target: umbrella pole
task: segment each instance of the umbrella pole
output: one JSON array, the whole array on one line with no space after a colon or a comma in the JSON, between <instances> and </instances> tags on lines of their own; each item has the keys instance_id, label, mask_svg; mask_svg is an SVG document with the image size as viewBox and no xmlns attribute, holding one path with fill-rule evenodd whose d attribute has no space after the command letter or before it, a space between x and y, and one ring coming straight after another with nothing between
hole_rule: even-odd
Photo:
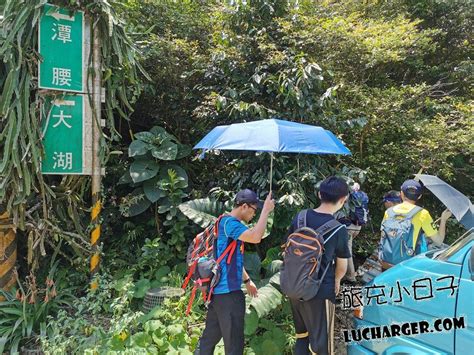
<instances>
[{"instance_id":1,"label":"umbrella pole","mask_svg":"<svg viewBox=\"0 0 474 355\"><path fill-rule=\"evenodd\" d=\"M270 188L269 190L271 193L272 189L272 185L273 169L273 154L271 151L270 155L271 157L270 172L269 176L270 184Z\"/></svg>"}]
</instances>

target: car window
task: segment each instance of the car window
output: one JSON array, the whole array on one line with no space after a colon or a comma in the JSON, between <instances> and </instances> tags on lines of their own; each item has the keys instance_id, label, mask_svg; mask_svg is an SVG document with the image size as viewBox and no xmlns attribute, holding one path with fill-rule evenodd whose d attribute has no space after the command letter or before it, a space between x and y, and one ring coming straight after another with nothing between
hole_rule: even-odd
<instances>
[{"instance_id":1,"label":"car window","mask_svg":"<svg viewBox=\"0 0 474 355\"><path fill-rule=\"evenodd\" d=\"M451 246L435 255L434 258L437 259L445 261L453 255L459 250L469 243L474 240L474 233L472 233L467 236L463 236L453 243Z\"/></svg>"}]
</instances>

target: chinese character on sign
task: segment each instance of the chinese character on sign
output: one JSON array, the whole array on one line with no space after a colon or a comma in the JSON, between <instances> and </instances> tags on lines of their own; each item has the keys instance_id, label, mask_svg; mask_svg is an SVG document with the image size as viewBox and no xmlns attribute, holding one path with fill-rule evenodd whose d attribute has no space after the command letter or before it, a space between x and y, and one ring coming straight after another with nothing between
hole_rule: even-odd
<instances>
[{"instance_id":1,"label":"chinese character on sign","mask_svg":"<svg viewBox=\"0 0 474 355\"><path fill-rule=\"evenodd\" d=\"M53 67L53 75L52 84L54 85L58 85L62 86L66 85L67 86L71 86L71 71L70 69L60 68Z\"/></svg>"},{"instance_id":2,"label":"chinese character on sign","mask_svg":"<svg viewBox=\"0 0 474 355\"><path fill-rule=\"evenodd\" d=\"M342 297L343 295L342 304L342 309L346 310L347 309L353 309L361 306L362 304L362 287L358 286L353 286L349 288L345 287L342 290Z\"/></svg>"},{"instance_id":3,"label":"chinese character on sign","mask_svg":"<svg viewBox=\"0 0 474 355\"><path fill-rule=\"evenodd\" d=\"M414 299L416 300L420 300L432 298L434 297L433 292L432 281L431 279L427 277L428 278L419 279L415 281L412 283L412 287L414 292ZM425 292L421 292L421 294L418 293L417 289L425 289ZM426 284L423 285L423 281L426 281Z\"/></svg>"},{"instance_id":4,"label":"chinese character on sign","mask_svg":"<svg viewBox=\"0 0 474 355\"><path fill-rule=\"evenodd\" d=\"M366 305L370 304L372 299L376 299L377 306L378 305L387 304L388 302L383 298L386 297L385 290L385 286L381 285L379 286L375 284L370 286L366 287L366 293L367 301ZM380 292L381 293L375 292L371 294L369 290L376 290L374 291L380 290Z\"/></svg>"},{"instance_id":5,"label":"chinese character on sign","mask_svg":"<svg viewBox=\"0 0 474 355\"><path fill-rule=\"evenodd\" d=\"M403 287L401 286L399 281L397 281L396 284L397 284L398 294L398 299L396 300L393 298L392 297L394 293L394 288L392 285L390 292L390 297L394 303L398 303L402 302L403 298L403 292L401 291L405 291L405 292L409 297L410 295L410 293L408 289L404 286Z\"/></svg>"},{"instance_id":6,"label":"chinese character on sign","mask_svg":"<svg viewBox=\"0 0 474 355\"><path fill-rule=\"evenodd\" d=\"M54 162L53 168L56 169L71 170L72 168L72 153L54 152L53 158Z\"/></svg>"},{"instance_id":7,"label":"chinese character on sign","mask_svg":"<svg viewBox=\"0 0 474 355\"><path fill-rule=\"evenodd\" d=\"M54 40L62 41L64 43L68 42L72 42L71 35L71 26L67 25L58 24L54 23L53 26L55 27L51 30L53 30L54 34L51 39Z\"/></svg>"},{"instance_id":8,"label":"chinese character on sign","mask_svg":"<svg viewBox=\"0 0 474 355\"><path fill-rule=\"evenodd\" d=\"M446 287L441 287L436 289L436 291L447 290L451 290L449 297L450 296L454 296L455 292L455 289L458 288L458 285L454 285L455 276L448 276L450 275L442 277L441 277L435 280L437 281L440 281L446 279L450 279L450 285Z\"/></svg>"},{"instance_id":9,"label":"chinese character on sign","mask_svg":"<svg viewBox=\"0 0 474 355\"><path fill-rule=\"evenodd\" d=\"M72 115L64 115L63 110L60 110L60 113L52 116L55 118L58 118L58 121L51 127L55 128L59 126L62 122L67 128L69 128L73 127L71 125L67 123L65 119L68 119L72 117Z\"/></svg>"}]
</instances>

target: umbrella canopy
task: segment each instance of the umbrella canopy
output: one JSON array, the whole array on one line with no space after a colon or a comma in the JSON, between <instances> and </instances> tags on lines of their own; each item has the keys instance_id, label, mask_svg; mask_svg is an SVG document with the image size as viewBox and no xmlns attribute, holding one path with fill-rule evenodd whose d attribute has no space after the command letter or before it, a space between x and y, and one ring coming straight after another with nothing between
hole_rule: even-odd
<instances>
[{"instance_id":1,"label":"umbrella canopy","mask_svg":"<svg viewBox=\"0 0 474 355\"><path fill-rule=\"evenodd\" d=\"M217 126L206 135L193 149L215 150L238 150L272 152L300 153L311 154L339 154L346 155L351 154L349 150L344 145L333 133L321 127L294 122L276 119L267 119L263 120L234 124L226 126Z\"/></svg>"},{"instance_id":2,"label":"umbrella canopy","mask_svg":"<svg viewBox=\"0 0 474 355\"><path fill-rule=\"evenodd\" d=\"M436 176L421 174L417 174L416 176L423 184L430 191L452 212L456 219L468 229L474 228L474 208L469 198Z\"/></svg>"},{"instance_id":3,"label":"umbrella canopy","mask_svg":"<svg viewBox=\"0 0 474 355\"><path fill-rule=\"evenodd\" d=\"M333 133L321 127L315 126L277 119L267 119L263 120L214 127L193 149L214 150L232 150L255 151L269 152L271 156L270 173L270 192L272 187L273 156L273 152L299 153L312 154L339 154L346 155L351 154L349 150L344 145Z\"/></svg>"}]
</instances>

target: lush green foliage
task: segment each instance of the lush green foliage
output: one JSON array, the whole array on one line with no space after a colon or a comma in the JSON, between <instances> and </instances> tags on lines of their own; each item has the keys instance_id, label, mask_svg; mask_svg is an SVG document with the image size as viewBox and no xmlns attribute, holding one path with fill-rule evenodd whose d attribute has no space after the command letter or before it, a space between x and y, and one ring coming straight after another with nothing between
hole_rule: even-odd
<instances>
[{"instance_id":1,"label":"lush green foliage","mask_svg":"<svg viewBox=\"0 0 474 355\"><path fill-rule=\"evenodd\" d=\"M181 145L177 142L176 138L167 133L163 128L155 126L148 132L142 132L135 134L136 139L131 143L128 151L129 157L134 159L130 166L129 171L121 178L120 183L129 183L134 189L128 198L123 202L121 207L123 215L127 217L138 215L150 207L152 203L157 203L159 213L169 212L168 223L178 213L176 205L187 195L181 191L188 186L188 178L186 173L180 166L166 163L184 158L190 153L189 147Z\"/></svg>"},{"instance_id":2,"label":"lush green foliage","mask_svg":"<svg viewBox=\"0 0 474 355\"><path fill-rule=\"evenodd\" d=\"M468 29L472 21L467 2L460 2L460 8L441 2L394 1L389 4L372 1L362 4L358 2L326 3L270 1L237 2L235 6L216 6L210 2L203 6L184 2L172 10L162 1L148 1L142 8L133 1L131 16L133 26L141 30L150 29L147 39L140 42L146 47L144 64L156 83L154 95L144 95L134 118L142 126L147 118L158 117L170 131L193 144L217 124L275 116L326 126L338 134L354 153L352 158L341 160L333 157L279 156L273 181L277 197L285 197L289 203L276 213L277 234L281 233L298 206L318 203L313 193L315 184L329 174L345 169L369 191L375 223L379 221L381 212L378 202L384 191L398 187L404 179L423 168L426 173L434 173L458 185L459 189L471 194L472 170L468 161L472 151L473 130L469 112L473 110L466 85L473 77L467 73L469 44ZM268 156L222 152L219 156L207 156L204 162L193 163L189 170L194 197L205 197L210 188L219 187L225 196L243 186L265 191L268 187ZM155 12L164 21L157 25L146 20L134 23L133 18L141 18L141 11ZM170 20L177 12L181 23L188 23L189 29ZM453 58L439 56L447 51L444 45L452 49ZM158 65L162 63L179 63L179 66ZM165 46L174 50L157 52ZM365 173L361 179L356 168ZM170 21L174 27L165 28ZM277 216L288 211L288 216ZM459 71L467 75L453 74ZM432 154L434 148L440 154ZM453 31L448 23L458 30Z\"/></svg>"},{"instance_id":3,"label":"lush green foliage","mask_svg":"<svg viewBox=\"0 0 474 355\"><path fill-rule=\"evenodd\" d=\"M156 126L149 131L137 133L128 150L129 157L134 159L128 170L120 179L118 184L127 184L134 190L123 198L120 207L122 214L126 217L132 217L147 211L153 205L158 236L152 240L157 244L156 257L160 254L169 256L161 259L161 265L167 265L173 256L182 259L184 255L185 233L186 220L177 207L187 195L184 191L188 186L188 177L184 169L175 163L190 154L190 147L179 144L176 138L168 133L162 127ZM163 222L159 216L163 216Z\"/></svg>"},{"instance_id":4,"label":"lush green foliage","mask_svg":"<svg viewBox=\"0 0 474 355\"><path fill-rule=\"evenodd\" d=\"M48 318L54 315L62 308L71 307L74 297L65 285L64 272L56 273L57 263L52 266L52 267L45 279L38 282L36 277L32 274L26 277L24 283L18 282L17 287L10 292L1 290L0 294L4 297L4 301L0 302L0 352L3 353L4 349L8 349L13 353L17 353L23 346L27 348L31 347L34 349L39 336L45 336L47 332L53 329L49 326Z\"/></svg>"}]
</instances>

